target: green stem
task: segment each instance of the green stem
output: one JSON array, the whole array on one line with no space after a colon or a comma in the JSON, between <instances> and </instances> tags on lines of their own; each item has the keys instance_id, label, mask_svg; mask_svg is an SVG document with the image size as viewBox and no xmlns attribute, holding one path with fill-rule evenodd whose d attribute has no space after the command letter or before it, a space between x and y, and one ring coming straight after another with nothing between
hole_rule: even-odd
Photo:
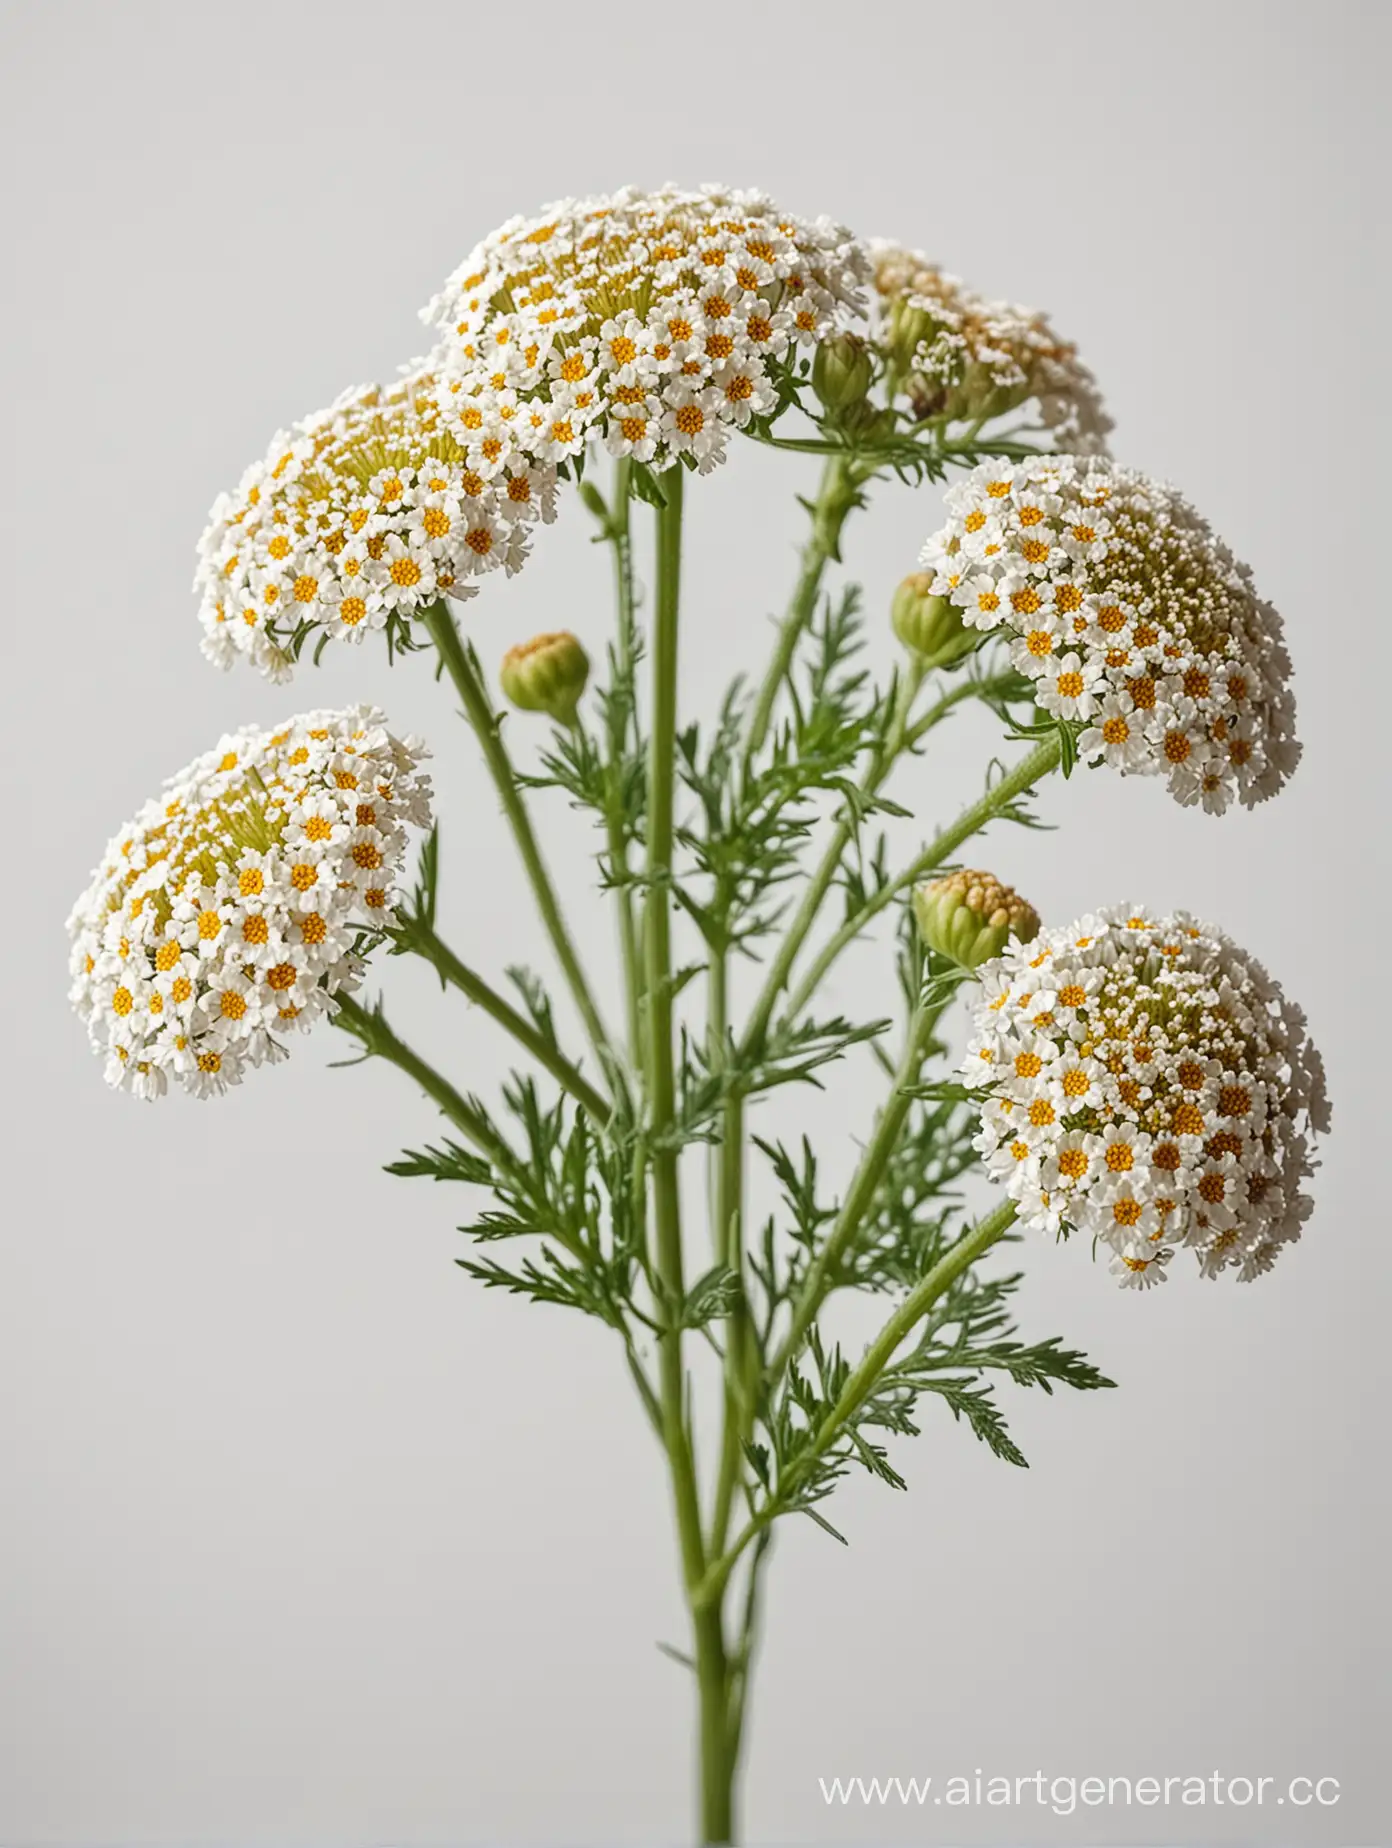
<instances>
[{"instance_id":1,"label":"green stem","mask_svg":"<svg viewBox=\"0 0 1392 1848\"><path fill-rule=\"evenodd\" d=\"M470 651L466 649L449 608L442 598L422 608L420 616L462 701L466 717L477 735L505 814L512 829L540 913L602 1069L608 1073L615 1064L608 1037L572 943L503 740L497 714Z\"/></svg>"},{"instance_id":2,"label":"green stem","mask_svg":"<svg viewBox=\"0 0 1392 1848\"><path fill-rule=\"evenodd\" d=\"M712 1074L718 1074L728 1066L728 998L729 952L723 943L710 949L707 986L707 1058ZM716 1262L727 1263L732 1217L738 1206L738 1191L731 1188L731 1180L737 1177L730 1167L724 1136L712 1149L709 1191L713 1257ZM718 891L711 910L723 928L724 907Z\"/></svg>"},{"instance_id":3,"label":"green stem","mask_svg":"<svg viewBox=\"0 0 1392 1848\"><path fill-rule=\"evenodd\" d=\"M720 1600L716 1600L693 1612L699 1706L699 1734L701 1769L701 1837L704 1844L730 1844L734 1838L734 1761L729 1722L729 1670Z\"/></svg>"},{"instance_id":4,"label":"green stem","mask_svg":"<svg viewBox=\"0 0 1392 1848\"><path fill-rule=\"evenodd\" d=\"M611 1106L552 1041L474 971L465 965L425 921L412 918L402 925L400 935L411 950L431 963L444 981L461 991L507 1031L539 1062L586 1111L597 1127L605 1125L613 1112Z\"/></svg>"},{"instance_id":5,"label":"green stem","mask_svg":"<svg viewBox=\"0 0 1392 1848\"><path fill-rule=\"evenodd\" d=\"M719 1600L738 1557L786 1510L807 1470L827 1451L871 1392L902 1341L959 1276L1005 1234L1016 1217L1015 1203L1007 1200L960 1238L916 1286L874 1340L823 1421L812 1444L801 1455L773 1496L759 1509L723 1555L710 1563L696 1594L697 1605Z\"/></svg>"},{"instance_id":6,"label":"green stem","mask_svg":"<svg viewBox=\"0 0 1392 1848\"><path fill-rule=\"evenodd\" d=\"M736 1646L731 1658L731 1690L729 1724L730 1748L732 1759L732 1776L737 1775L744 1739L744 1722L757 1633L757 1621L763 1566L773 1538L772 1531L766 1528L758 1537L748 1565L743 1611Z\"/></svg>"},{"instance_id":7,"label":"green stem","mask_svg":"<svg viewBox=\"0 0 1392 1848\"><path fill-rule=\"evenodd\" d=\"M496 1166L513 1172L517 1161L508 1147L473 1106L448 1081L399 1038L379 1010L369 1010L351 996L341 993L334 996L334 1024L361 1041L370 1055L382 1057L413 1079L449 1120Z\"/></svg>"},{"instance_id":8,"label":"green stem","mask_svg":"<svg viewBox=\"0 0 1392 1848\"><path fill-rule=\"evenodd\" d=\"M867 1398L903 1340L951 1284L1009 1230L1017 1215L1016 1204L1007 1199L959 1239L909 1294L866 1351L822 1425L811 1448L798 1462L804 1469L822 1455Z\"/></svg>"},{"instance_id":9,"label":"green stem","mask_svg":"<svg viewBox=\"0 0 1392 1848\"><path fill-rule=\"evenodd\" d=\"M874 917L906 889L943 864L964 842L1000 816L1013 801L1058 765L1061 748L1056 734L1040 743L978 801L967 808L901 874L869 899L827 942L792 995L784 1013L794 1019L807 1004L834 962Z\"/></svg>"},{"instance_id":10,"label":"green stem","mask_svg":"<svg viewBox=\"0 0 1392 1848\"><path fill-rule=\"evenodd\" d=\"M747 1059L760 1044L803 943L839 871L845 851L854 835L860 810L848 807L836 824L831 839L780 944L743 1037L740 1056ZM907 741L909 712L921 681L925 664L915 662L899 679L891 723L861 782L860 795L867 800L878 791Z\"/></svg>"},{"instance_id":11,"label":"green stem","mask_svg":"<svg viewBox=\"0 0 1392 1848\"><path fill-rule=\"evenodd\" d=\"M334 1025L361 1042L368 1054L385 1059L413 1079L447 1117L499 1170L518 1175L518 1159L478 1111L440 1074L398 1037L379 1009L368 1010L348 994L335 995ZM627 1362L645 1410L659 1436L663 1434L659 1404L634 1347L631 1332L620 1314L608 1317L624 1342ZM574 1256L589 1264L593 1255L579 1242L564 1237L558 1230L554 1233Z\"/></svg>"},{"instance_id":12,"label":"green stem","mask_svg":"<svg viewBox=\"0 0 1392 1848\"><path fill-rule=\"evenodd\" d=\"M778 694L787 676L801 635L814 614L826 562L839 556L839 537L845 520L855 503L862 477L846 450L827 457L812 514L812 530L802 550L799 576L786 613L781 622L774 652L755 702L746 746L745 763L749 764L765 742Z\"/></svg>"},{"instance_id":13,"label":"green stem","mask_svg":"<svg viewBox=\"0 0 1392 1848\"><path fill-rule=\"evenodd\" d=\"M637 653L631 523L632 465L627 458L618 458L615 468L612 506L596 493L590 509L601 512L604 537L613 548L617 640L615 653L616 685L622 689L622 700L611 698L607 714L609 781L606 830L618 915L629 1060L641 1083L646 1083L643 1031L644 989L643 957L636 920L629 853L630 837L623 780L629 746L639 744L635 676ZM647 1234L646 1155L640 1140L634 1140L630 1173L630 1200L645 1274L650 1274ZM661 1435L660 1407L656 1421Z\"/></svg>"},{"instance_id":14,"label":"green stem","mask_svg":"<svg viewBox=\"0 0 1392 1848\"><path fill-rule=\"evenodd\" d=\"M675 1140L676 1106L671 955L671 886L673 862L677 652L683 471L674 467L662 479L667 498L657 515L657 588L652 646L653 680L648 779L647 876L644 929L647 997L646 1058L648 1121L657 1263L662 1299L659 1307L664 1330L659 1346L662 1406L676 1499L679 1536L687 1585L699 1577L703 1546L687 1420L680 1320L685 1297L679 1189L679 1158Z\"/></svg>"},{"instance_id":15,"label":"green stem","mask_svg":"<svg viewBox=\"0 0 1392 1848\"><path fill-rule=\"evenodd\" d=\"M720 1141L714 1153L713 1208L715 1258L734 1272L739 1290L726 1324L724 1415L722 1445L708 1546L719 1551L727 1535L732 1503L741 1478L745 1438L752 1423L754 1380L760 1362L744 1296L743 1255L744 1117L742 1096L733 1091L722 1105ZM712 953L710 985L709 1058L713 1072L727 1068L729 1061L728 1026L728 951L723 947Z\"/></svg>"},{"instance_id":16,"label":"green stem","mask_svg":"<svg viewBox=\"0 0 1392 1848\"><path fill-rule=\"evenodd\" d=\"M670 1412L682 1419L681 1342L677 1325L684 1299L677 1147L673 1144L676 1112L671 944L677 656L683 471L674 467L662 479L667 498L657 515L657 588L652 644L653 666L648 771L647 865L644 928L647 1019L645 1035L649 1141L652 1149L653 1197L659 1269L665 1295L664 1318L671 1332L664 1340L665 1373L671 1373Z\"/></svg>"},{"instance_id":17,"label":"green stem","mask_svg":"<svg viewBox=\"0 0 1392 1848\"><path fill-rule=\"evenodd\" d=\"M659 1441L663 1441L664 1433L661 1405L641 1362L629 1326L624 1322L619 1329L625 1344L626 1361L648 1420Z\"/></svg>"},{"instance_id":18,"label":"green stem","mask_svg":"<svg viewBox=\"0 0 1392 1848\"><path fill-rule=\"evenodd\" d=\"M631 888L628 838L622 808L622 790L617 786L628 747L636 649L635 609L631 531L631 463L620 457L615 468L613 497L604 531L613 550L616 609L618 678L628 697L628 707L613 705L609 714L609 766L612 785L606 823L606 835L615 888L626 1001L629 1055L634 1068L641 1068L641 967Z\"/></svg>"},{"instance_id":19,"label":"green stem","mask_svg":"<svg viewBox=\"0 0 1392 1848\"><path fill-rule=\"evenodd\" d=\"M689 1434L680 1319L685 1297L677 1149L671 927L674 838L674 788L683 484L683 470L673 467L661 479L666 498L657 513L657 569L652 644L652 692L648 768L647 854L644 935L647 1007L645 1061L656 1253L664 1328L658 1344L660 1397L685 1587L689 1596L704 1574L705 1552L694 1458ZM703 1840L722 1843L731 1840L733 1819L727 1732L728 1673L720 1603L716 1601L692 1612L698 1688Z\"/></svg>"},{"instance_id":20,"label":"green stem","mask_svg":"<svg viewBox=\"0 0 1392 1848\"><path fill-rule=\"evenodd\" d=\"M776 1381L791 1362L830 1289L836 1264L862 1225L913 1105L912 1090L919 1080L925 1055L937 1023L951 995L928 1007L920 1003L914 1013L891 1092L865 1148L835 1222L806 1275L794 1306L789 1330L770 1367L770 1382Z\"/></svg>"},{"instance_id":21,"label":"green stem","mask_svg":"<svg viewBox=\"0 0 1392 1848\"><path fill-rule=\"evenodd\" d=\"M726 1351L724 1425L709 1544L717 1550L723 1545L742 1472L744 1443L752 1424L757 1377L761 1360L743 1296L743 1245L742 1220L744 1117L742 1097L732 1094L723 1107L716 1190L717 1256L737 1273L741 1292L729 1320ZM839 557L840 534L866 477L849 451L827 454L815 503L811 506L811 530L801 552L799 576L778 633L775 648L754 705L744 755L746 770L765 742L780 691L787 680L798 644L814 614L827 562ZM727 972L723 953L712 965L712 1013L719 1012L719 1057L728 1059Z\"/></svg>"},{"instance_id":22,"label":"green stem","mask_svg":"<svg viewBox=\"0 0 1392 1848\"><path fill-rule=\"evenodd\" d=\"M998 692L1004 692L1017 682L1018 676L1011 672L977 679L969 675L960 679L952 686L909 727L904 740L904 750L911 750L958 705L972 698L988 698Z\"/></svg>"},{"instance_id":23,"label":"green stem","mask_svg":"<svg viewBox=\"0 0 1392 1848\"><path fill-rule=\"evenodd\" d=\"M925 428L925 424L913 425L901 440L869 449L859 443L854 450L844 442L820 438L799 439L778 437L751 427L749 434L767 447L792 453L811 454L853 462L866 478L883 469L926 464L940 466L945 460L968 464L989 457L1025 459L1052 453L1049 445L1025 444L1008 437L989 434L983 442L978 441L984 420L977 420L964 437L950 440L935 432L935 441L927 445L914 440L913 431ZM1039 430L1035 433L1048 437L1048 431Z\"/></svg>"},{"instance_id":24,"label":"green stem","mask_svg":"<svg viewBox=\"0 0 1392 1848\"><path fill-rule=\"evenodd\" d=\"M630 684L635 665L636 653L635 601L632 562L631 521L631 464L627 458L619 458L615 466L613 502L609 510L607 534L614 551L619 666L626 683ZM622 729L611 737L616 749L624 745L627 726L633 715L630 711L619 716Z\"/></svg>"}]
</instances>

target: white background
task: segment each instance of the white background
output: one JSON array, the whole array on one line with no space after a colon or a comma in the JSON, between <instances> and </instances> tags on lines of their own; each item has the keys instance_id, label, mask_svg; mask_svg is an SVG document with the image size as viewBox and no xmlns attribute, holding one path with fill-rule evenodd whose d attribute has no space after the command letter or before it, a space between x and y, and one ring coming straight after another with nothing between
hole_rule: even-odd
<instances>
[{"instance_id":1,"label":"white background","mask_svg":"<svg viewBox=\"0 0 1392 1848\"><path fill-rule=\"evenodd\" d=\"M1121 1295L1084 1250L1026 1246L1025 1327L1083 1345L1123 1390L1086 1398L1007 1395L1030 1472L999 1464L943 1413L901 1454L909 1495L859 1481L836 1504L849 1553L803 1522L779 1543L752 1729L747 1829L761 1841L1337 1842L1385 1839L1387 1578L1386 469L1374 446L1385 399L1387 266L1374 118L1389 49L1385 8L1352 4L850 6L72 5L5 9L4 626L5 1221L0 1281L0 1841L670 1841L686 1826L689 1685L653 1642L685 1640L659 1464L606 1331L477 1290L454 1266L465 1202L379 1169L436 1122L390 1070L328 1071L342 1048L327 1030L218 1105L143 1108L108 1092L65 1005L64 913L108 836L162 779L236 723L366 697L437 742L449 935L484 968L547 959L472 745L422 661L389 671L380 650L340 651L287 692L201 662L190 576L205 509L278 427L419 350L415 309L491 225L563 193L716 177L920 246L986 291L1046 305L1104 382L1121 457L1177 480L1245 557L1290 623L1307 760L1279 802L1215 822L1102 772L1047 791L1056 833L989 836L986 858L1054 920L1128 896L1216 917L1301 999L1327 1055L1337 1118L1307 1239L1255 1288L1177 1277L1159 1295ZM744 447L692 494L683 710L708 712L729 673L754 669L790 578L808 467ZM818 1776L974 1772L1337 1776L1344 1800L1326 1809L828 1811ZM492 582L467 614L485 659L544 626L604 644L608 569L573 503L514 584ZM507 1067L492 1026L396 964L382 969L395 1019L485 1094ZM893 489L852 529L847 566L865 582L879 666L893 658L879 612L936 519L936 495ZM992 728L964 719L897 790L930 827L978 790ZM590 834L558 801L541 802L547 842L610 1000L608 917L588 895ZM863 1064L775 1120L814 1133L841 1175L876 1096ZM841 965L835 1003L875 1014L889 991L884 949L870 945Z\"/></svg>"}]
</instances>

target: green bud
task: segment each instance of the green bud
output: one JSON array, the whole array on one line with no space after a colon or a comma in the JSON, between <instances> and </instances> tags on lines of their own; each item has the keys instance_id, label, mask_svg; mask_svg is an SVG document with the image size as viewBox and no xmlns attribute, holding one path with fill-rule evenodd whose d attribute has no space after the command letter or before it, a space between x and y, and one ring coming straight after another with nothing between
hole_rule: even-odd
<instances>
[{"instance_id":1,"label":"green bud","mask_svg":"<svg viewBox=\"0 0 1392 1848\"><path fill-rule=\"evenodd\" d=\"M967 969L975 969L989 959L1002 953L1011 937L1028 944L1038 933L1041 921L1032 907L988 872L963 870L914 890L913 907L922 941L930 948Z\"/></svg>"},{"instance_id":2,"label":"green bud","mask_svg":"<svg viewBox=\"0 0 1392 1848\"><path fill-rule=\"evenodd\" d=\"M500 682L506 698L521 710L543 712L566 726L572 724L589 675L589 659L575 635L563 631L541 634L507 651L500 667Z\"/></svg>"},{"instance_id":3,"label":"green bud","mask_svg":"<svg viewBox=\"0 0 1392 1848\"><path fill-rule=\"evenodd\" d=\"M819 346L813 361L812 385L823 405L831 412L845 411L864 400L873 379L873 364L866 342L854 333L844 331Z\"/></svg>"},{"instance_id":4,"label":"green bud","mask_svg":"<svg viewBox=\"0 0 1392 1848\"><path fill-rule=\"evenodd\" d=\"M1028 382L1002 383L997 377L991 365L980 360L973 360L966 367L951 395L950 414L956 420L988 420L1002 415L1028 400L1032 393Z\"/></svg>"},{"instance_id":5,"label":"green bud","mask_svg":"<svg viewBox=\"0 0 1392 1848\"><path fill-rule=\"evenodd\" d=\"M877 408L868 400L862 400L841 413L840 422L842 427L855 441L860 448L872 448L878 443L887 443L895 436L897 424L895 413L890 408Z\"/></svg>"},{"instance_id":6,"label":"green bud","mask_svg":"<svg viewBox=\"0 0 1392 1848\"><path fill-rule=\"evenodd\" d=\"M891 604L891 621L895 634L902 644L913 653L942 665L959 658L973 646L975 636L963 622L959 611L947 597L931 594L932 574L919 572L906 577L896 589Z\"/></svg>"},{"instance_id":7,"label":"green bud","mask_svg":"<svg viewBox=\"0 0 1392 1848\"><path fill-rule=\"evenodd\" d=\"M921 345L937 331L939 324L928 310L911 304L906 296L898 295L891 300L886 315L883 340L898 370L905 371L911 367Z\"/></svg>"}]
</instances>

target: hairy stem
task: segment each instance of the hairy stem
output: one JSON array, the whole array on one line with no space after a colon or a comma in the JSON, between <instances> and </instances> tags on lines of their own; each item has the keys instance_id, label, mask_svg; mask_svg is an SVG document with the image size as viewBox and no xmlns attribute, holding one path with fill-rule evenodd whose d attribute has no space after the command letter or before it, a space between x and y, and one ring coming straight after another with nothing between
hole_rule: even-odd
<instances>
[{"instance_id":1,"label":"hairy stem","mask_svg":"<svg viewBox=\"0 0 1392 1848\"><path fill-rule=\"evenodd\" d=\"M456 988L502 1026L548 1071L601 1128L610 1119L611 1106L555 1044L479 975L463 963L424 920L413 919L402 926L400 934L410 949L431 963L445 982Z\"/></svg>"},{"instance_id":2,"label":"hairy stem","mask_svg":"<svg viewBox=\"0 0 1392 1848\"><path fill-rule=\"evenodd\" d=\"M569 934L502 736L497 713L470 651L465 647L450 609L442 598L422 608L420 617L462 701L466 717L477 735L505 814L512 829L541 917L602 1069L608 1074L614 1063L608 1037Z\"/></svg>"}]
</instances>

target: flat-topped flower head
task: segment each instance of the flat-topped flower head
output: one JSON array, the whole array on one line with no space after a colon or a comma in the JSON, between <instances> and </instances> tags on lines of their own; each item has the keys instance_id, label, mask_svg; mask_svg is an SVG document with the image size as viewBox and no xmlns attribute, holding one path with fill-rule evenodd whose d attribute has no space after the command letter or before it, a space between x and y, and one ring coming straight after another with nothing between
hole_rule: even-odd
<instances>
[{"instance_id":1,"label":"flat-topped flower head","mask_svg":"<svg viewBox=\"0 0 1392 1848\"><path fill-rule=\"evenodd\" d=\"M497 466L470 455L446 427L435 404L433 375L419 372L392 387L355 387L324 411L277 435L264 460L249 467L235 493L219 497L200 543L195 588L202 597L203 651L221 667L248 656L272 679L285 679L305 639L318 634L347 642L410 619L419 608L442 594L458 601L475 595L477 577L492 570L517 571L527 555L531 522L554 517L554 468L514 453Z\"/></svg>"},{"instance_id":2,"label":"flat-topped flower head","mask_svg":"<svg viewBox=\"0 0 1392 1848\"><path fill-rule=\"evenodd\" d=\"M932 590L951 599L968 625L1007 636L1015 665L1034 682L1038 706L1059 718L1081 721L1080 753L1125 772L1164 775L1176 800L1220 814L1234 796L1249 807L1279 791L1298 761L1289 661L1277 612L1256 594L1250 574L1181 495L1163 484L1101 458L1058 457L982 464L947 492L948 523L927 543L921 562L933 575Z\"/></svg>"},{"instance_id":3,"label":"flat-topped flower head","mask_svg":"<svg viewBox=\"0 0 1392 1848\"><path fill-rule=\"evenodd\" d=\"M710 187L690 192L667 186L652 193L629 187L611 196L556 202L534 218L514 218L480 243L423 313L441 337L433 362L443 374L438 396L447 425L477 468L486 443L501 442L503 461L561 463L594 441L660 469L688 455L704 471L721 459L728 434L777 408L776 375L790 347L824 340L860 309L860 288L869 268L863 248L843 226L789 216L760 193Z\"/></svg>"},{"instance_id":4,"label":"flat-topped flower head","mask_svg":"<svg viewBox=\"0 0 1392 1848\"><path fill-rule=\"evenodd\" d=\"M1060 451L1102 453L1112 424L1092 373L1079 361L1075 346L1059 338L1044 314L1013 304L985 300L919 253L879 240L872 243L873 278L879 306L880 342L888 357L897 392L904 393L916 418L964 421L993 418L1032 402Z\"/></svg>"},{"instance_id":5,"label":"flat-topped flower head","mask_svg":"<svg viewBox=\"0 0 1392 1848\"><path fill-rule=\"evenodd\" d=\"M1312 1145L1330 1123L1322 1064L1308 1038L1303 1015L1259 964L1216 929L1183 913L1162 917L1119 906L1043 934L982 968L974 1036L962 1069L983 1092L980 1149L991 1172L1018 1205L1022 1222L1053 1233L1071 1229L1105 1244L1120 1282L1137 1286L1162 1280L1175 1248L1189 1247L1206 1277L1230 1269L1243 1281L1267 1272L1282 1247L1298 1238L1312 1205L1301 1184L1312 1173Z\"/></svg>"},{"instance_id":6,"label":"flat-topped flower head","mask_svg":"<svg viewBox=\"0 0 1392 1848\"><path fill-rule=\"evenodd\" d=\"M333 994L353 989L360 979L361 951L392 915L395 885L407 846L406 824L425 826L430 816L430 781L420 770L424 746L392 737L375 707L302 714L271 732L252 727L231 735L171 780L112 841L67 923L72 946L72 1002L105 1060L107 1081L149 1099L164 1094L170 1077L198 1097L219 1093L241 1078L245 1066L284 1056L283 1038L331 1010Z\"/></svg>"}]
</instances>

